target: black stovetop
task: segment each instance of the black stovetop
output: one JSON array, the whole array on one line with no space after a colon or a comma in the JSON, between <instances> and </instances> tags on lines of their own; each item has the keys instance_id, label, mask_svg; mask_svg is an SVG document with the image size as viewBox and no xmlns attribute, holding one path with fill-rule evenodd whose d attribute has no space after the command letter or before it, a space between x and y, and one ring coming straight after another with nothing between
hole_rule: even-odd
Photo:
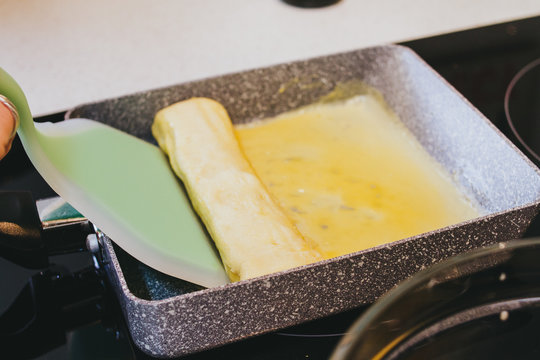
<instances>
[{"instance_id":1,"label":"black stovetop","mask_svg":"<svg viewBox=\"0 0 540 360\"><path fill-rule=\"evenodd\" d=\"M414 50L483 113L498 128L527 155L526 150L512 131L508 123L504 104L508 86L521 69L540 57L540 17L527 19L402 43ZM360 308L348 312L273 333L246 340L202 353L186 357L190 359L236 358L249 359L326 359L339 340L341 336L364 309ZM43 359L86 358L148 358L132 346L121 319L110 317L104 320L89 319L93 324L70 330L67 334L66 343L38 357ZM532 70L518 81L508 100L509 109L515 128L527 144L534 149L540 149L540 71ZM16 139L11 152L0 164L0 191L30 190L36 200L56 195L35 170L24 153L20 141ZM0 258L0 286L2 293L0 300L0 314L4 311L22 289L28 277L39 270L28 270ZM87 252L55 257L54 262L75 270L91 265L91 257ZM537 217L525 236L540 236L540 221ZM56 121L64 119L62 113L36 119L36 121ZM47 338L37 333L35 339L28 342L37 348L42 345L40 339ZM115 309L115 302L111 300L108 309ZM539 161L529 156L538 166ZM51 323L51 327L58 325Z\"/></svg>"}]
</instances>

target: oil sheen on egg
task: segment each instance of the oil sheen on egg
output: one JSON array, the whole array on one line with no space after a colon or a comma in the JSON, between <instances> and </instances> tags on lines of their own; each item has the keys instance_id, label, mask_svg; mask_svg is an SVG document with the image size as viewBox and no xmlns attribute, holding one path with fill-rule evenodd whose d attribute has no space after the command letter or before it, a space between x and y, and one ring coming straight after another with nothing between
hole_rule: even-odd
<instances>
[{"instance_id":1,"label":"oil sheen on egg","mask_svg":"<svg viewBox=\"0 0 540 360\"><path fill-rule=\"evenodd\" d=\"M414 137L379 98L369 95L361 95L342 102L316 104L269 119L236 126L236 134L245 155L271 195L308 241L312 242L324 257L329 258L373 247L461 222L479 216L478 207L473 205L453 182L442 166L427 153Z\"/></svg>"}]
</instances>

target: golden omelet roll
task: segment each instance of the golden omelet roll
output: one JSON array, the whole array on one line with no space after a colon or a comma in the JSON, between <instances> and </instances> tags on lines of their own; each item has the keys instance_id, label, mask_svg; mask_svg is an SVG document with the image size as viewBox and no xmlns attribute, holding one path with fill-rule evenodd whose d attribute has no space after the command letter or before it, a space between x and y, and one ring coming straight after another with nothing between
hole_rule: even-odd
<instances>
[{"instance_id":1,"label":"golden omelet roll","mask_svg":"<svg viewBox=\"0 0 540 360\"><path fill-rule=\"evenodd\" d=\"M151 129L162 150L168 155L173 169L183 182L195 209L206 226L219 251L228 276L233 281L243 280L315 262L324 258L306 241L270 196L242 152L234 133L231 121L224 107L216 101L205 98L194 98L171 105L159 111L156 115Z\"/></svg>"}]
</instances>

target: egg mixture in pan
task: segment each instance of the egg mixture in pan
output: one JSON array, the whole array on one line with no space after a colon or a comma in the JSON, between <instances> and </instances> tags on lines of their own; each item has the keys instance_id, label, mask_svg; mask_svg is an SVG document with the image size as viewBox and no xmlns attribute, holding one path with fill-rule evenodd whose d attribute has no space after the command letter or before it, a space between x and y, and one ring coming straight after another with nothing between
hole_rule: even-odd
<instances>
[{"instance_id":1,"label":"egg mixture in pan","mask_svg":"<svg viewBox=\"0 0 540 360\"><path fill-rule=\"evenodd\" d=\"M479 216L461 223L301 267L208 289L165 275L137 261L114 244L114 240L101 233L101 257L120 302L133 340L140 349L153 356L174 357L199 351L330 315L370 303L401 281L422 269L453 255L492 243L520 237L539 210L540 196L540 175L538 169L524 156L478 111L413 52L401 46L382 46L243 72L155 90L77 107L68 113L68 117L84 117L98 120L155 144L150 129L156 111L173 103L193 97L209 97L225 105L233 123L241 124L270 117L317 102L345 83L359 82L377 90L391 109L425 149L480 208Z\"/></svg>"}]
</instances>

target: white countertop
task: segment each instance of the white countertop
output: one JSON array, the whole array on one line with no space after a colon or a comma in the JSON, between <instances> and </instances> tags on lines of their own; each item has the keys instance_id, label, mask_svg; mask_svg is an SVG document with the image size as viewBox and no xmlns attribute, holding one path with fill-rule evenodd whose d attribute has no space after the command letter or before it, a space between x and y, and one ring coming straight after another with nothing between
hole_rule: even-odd
<instances>
[{"instance_id":1,"label":"white countertop","mask_svg":"<svg viewBox=\"0 0 540 360\"><path fill-rule=\"evenodd\" d=\"M540 0L454 0L450 1L430 0L341 0L338 4L320 9L298 9L277 0L124 0L1 0L0 5L0 65L18 81L27 95L33 114L37 116L65 110L80 104L231 72L370 46L401 41L532 16L540 15Z\"/></svg>"}]
</instances>

